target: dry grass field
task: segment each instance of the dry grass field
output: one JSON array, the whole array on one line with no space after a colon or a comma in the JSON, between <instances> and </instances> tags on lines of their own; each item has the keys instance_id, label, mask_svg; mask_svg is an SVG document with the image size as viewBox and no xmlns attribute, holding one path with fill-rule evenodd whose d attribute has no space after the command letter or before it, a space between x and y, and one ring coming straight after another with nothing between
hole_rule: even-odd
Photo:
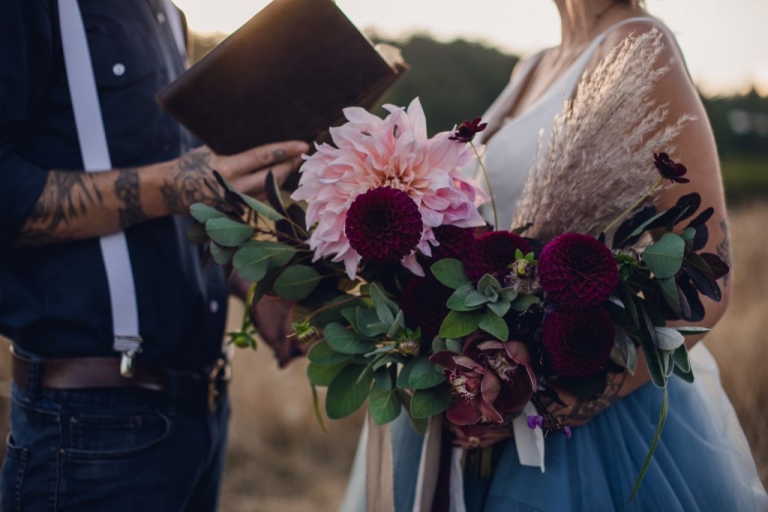
<instances>
[{"instance_id":1,"label":"dry grass field","mask_svg":"<svg viewBox=\"0 0 768 512\"><path fill-rule=\"evenodd\" d=\"M305 363L299 360L286 370L278 370L267 347L263 346L256 352L239 351L235 359L232 392L234 414L230 432L230 449L221 503L222 512L253 512L334 511L341 497L355 448L362 416L358 415L345 421L327 422L328 431L323 433L314 416L310 389L304 377ZM766 262L765 235L768 224L768 203L743 208L731 214L732 243L735 259L735 292L727 315L705 341L719 362L724 385L735 406L756 458L763 482L768 484L768 375L764 368L768 357L768 295L768 266ZM242 310L238 303L232 303L231 319L235 324ZM4 357L0 363L0 378L7 380L7 362ZM0 402L0 413L7 411L7 397Z\"/></svg>"}]
</instances>

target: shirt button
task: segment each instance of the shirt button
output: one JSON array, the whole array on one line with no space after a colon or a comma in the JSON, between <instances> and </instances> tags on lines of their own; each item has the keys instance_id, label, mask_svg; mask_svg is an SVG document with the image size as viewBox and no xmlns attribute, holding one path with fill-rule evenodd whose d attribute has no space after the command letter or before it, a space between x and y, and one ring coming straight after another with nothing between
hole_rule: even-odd
<instances>
[{"instance_id":1,"label":"shirt button","mask_svg":"<svg viewBox=\"0 0 768 512\"><path fill-rule=\"evenodd\" d=\"M114 75L117 76L123 76L126 70L125 65L121 63L115 63L112 69Z\"/></svg>"},{"instance_id":2,"label":"shirt button","mask_svg":"<svg viewBox=\"0 0 768 512\"><path fill-rule=\"evenodd\" d=\"M212 314L216 314L219 310L219 302L215 300L211 300L213 301L210 301L209 306L210 311Z\"/></svg>"},{"instance_id":3,"label":"shirt button","mask_svg":"<svg viewBox=\"0 0 768 512\"><path fill-rule=\"evenodd\" d=\"M158 21L160 24L164 24L166 22L166 18L163 12L158 12L156 16Z\"/></svg>"}]
</instances>

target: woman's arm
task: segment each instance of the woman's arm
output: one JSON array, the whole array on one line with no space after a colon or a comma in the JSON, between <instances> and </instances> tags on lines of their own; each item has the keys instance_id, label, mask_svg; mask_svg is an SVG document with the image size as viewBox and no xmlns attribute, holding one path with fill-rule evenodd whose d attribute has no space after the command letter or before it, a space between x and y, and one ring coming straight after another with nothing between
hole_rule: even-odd
<instances>
[{"instance_id":1,"label":"woman's arm","mask_svg":"<svg viewBox=\"0 0 768 512\"><path fill-rule=\"evenodd\" d=\"M714 206L714 214L707 224L710 236L704 251L718 254L727 264L731 264L725 202L718 156L713 133L700 97L687 72L675 41L662 30L665 51L659 58L659 67L671 61L671 69L659 81L654 88L655 102L668 105L668 120L675 120L685 114L694 115L697 119L688 123L673 143L674 148L658 148L659 152L666 151L687 167L690 183L674 185L664 189L657 195L655 202L660 210L671 208L681 196L696 192L701 196L703 208ZM614 403L650 381L642 349L637 351L638 362L635 374L610 374L607 386L602 395L596 399L583 401L566 392L559 392L566 405L553 403L549 404L549 411L558 417L564 425L573 426L582 425ZM730 295L730 280L728 274L719 281L722 292L722 301L715 302L704 296L700 296L705 310L704 320L694 323L680 321L670 322L670 326L691 325L712 328L724 314ZM655 26L647 22L638 22L623 26L608 37L603 45L600 58L596 58L595 65L625 38L632 34L636 35L650 30ZM703 336L686 336L686 344L689 349L703 338Z\"/></svg>"}]
</instances>

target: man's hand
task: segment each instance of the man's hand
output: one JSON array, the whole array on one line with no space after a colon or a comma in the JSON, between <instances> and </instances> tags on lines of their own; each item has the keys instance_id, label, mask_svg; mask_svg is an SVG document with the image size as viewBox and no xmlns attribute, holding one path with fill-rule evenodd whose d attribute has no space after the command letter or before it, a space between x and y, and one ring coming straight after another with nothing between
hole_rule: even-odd
<instances>
[{"instance_id":1,"label":"man's hand","mask_svg":"<svg viewBox=\"0 0 768 512\"><path fill-rule=\"evenodd\" d=\"M196 149L184 155L174 162L175 168L161 190L164 201L169 210L181 214L186 214L190 206L197 202L209 202L214 199L204 181L216 185L211 171L217 170L238 192L256 197L261 200L265 198L265 184L268 171L272 172L279 184L283 183L290 174L302 164L301 155L310 149L305 142L291 141L260 146L235 155L227 156L217 155L205 146Z\"/></svg>"}]
</instances>

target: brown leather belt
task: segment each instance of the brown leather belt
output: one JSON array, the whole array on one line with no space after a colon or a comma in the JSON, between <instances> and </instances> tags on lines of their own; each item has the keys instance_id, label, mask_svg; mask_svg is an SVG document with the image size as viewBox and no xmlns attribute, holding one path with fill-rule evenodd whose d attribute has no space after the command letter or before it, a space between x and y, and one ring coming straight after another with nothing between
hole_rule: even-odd
<instances>
[{"instance_id":1,"label":"brown leather belt","mask_svg":"<svg viewBox=\"0 0 768 512\"><path fill-rule=\"evenodd\" d=\"M47 359L41 361L40 370L40 387L44 389L74 390L107 388L140 389L162 392L168 392L170 377L169 370L140 361L135 361L132 378L123 377L120 372L120 359L101 357L87 358ZM208 377L191 373L176 372L175 381L175 394L180 397L195 400L205 399L210 411L215 408L216 400L229 379L229 370L222 358ZM28 387L30 378L31 360L12 352L12 376L14 381L22 387Z\"/></svg>"}]
</instances>

